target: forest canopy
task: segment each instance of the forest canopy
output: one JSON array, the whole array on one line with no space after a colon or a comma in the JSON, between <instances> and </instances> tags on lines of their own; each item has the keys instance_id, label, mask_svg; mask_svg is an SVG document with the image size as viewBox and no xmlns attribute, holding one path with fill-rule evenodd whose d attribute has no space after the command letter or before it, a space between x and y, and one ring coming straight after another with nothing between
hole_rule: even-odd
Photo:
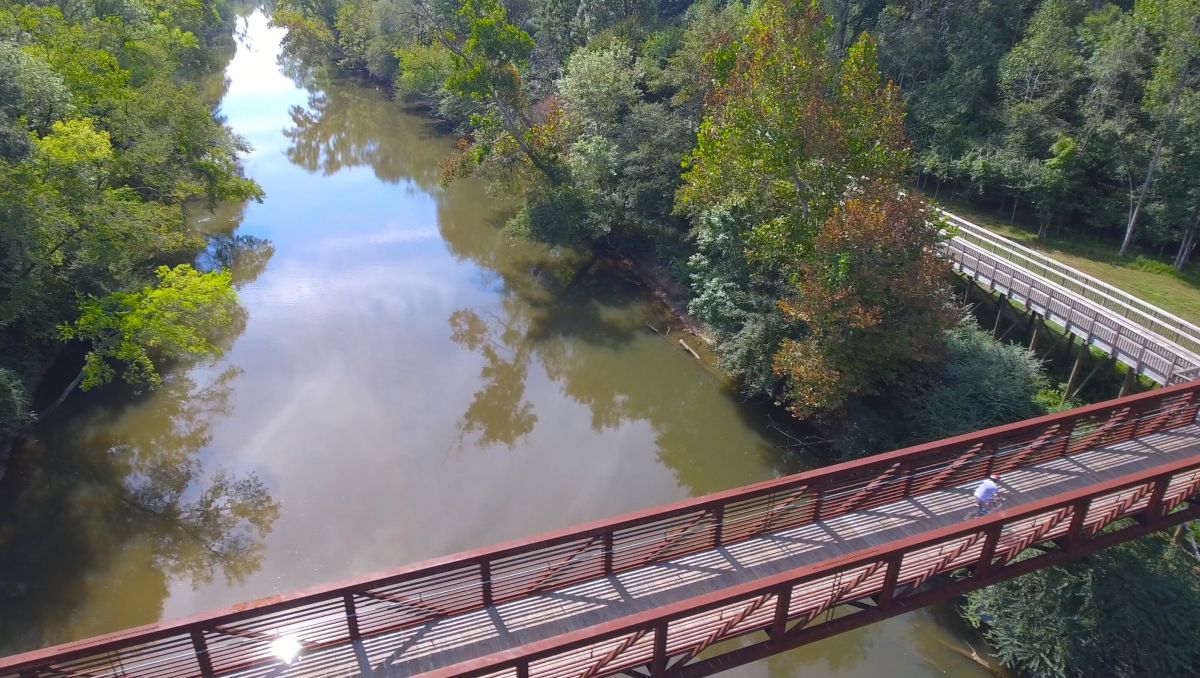
<instances>
[{"instance_id":1,"label":"forest canopy","mask_svg":"<svg viewBox=\"0 0 1200 678\"><path fill-rule=\"evenodd\" d=\"M213 114L213 102L203 95L198 79L221 65L212 43L228 30L232 16L221 0L124 0L114 3L24 3L2 0L0 4L0 258L0 438L29 418L29 389L66 341L96 339L91 328L118 320L103 313L144 295L149 300L166 277L154 273L160 265L189 263L206 243L187 226L185 207L261 198L260 187L241 175L237 162L247 146ZM92 354L89 385L101 383L117 369L132 365L128 380L156 384L155 363L173 354L159 349L169 337L198 330L185 315L159 315L153 327L141 329L139 352L125 342L123 350ZM223 310L233 293L226 275L191 272L171 288L182 303L203 305L219 297ZM197 335L190 347L217 348ZM188 299L187 292L205 290L206 298Z\"/></svg>"}]
</instances>

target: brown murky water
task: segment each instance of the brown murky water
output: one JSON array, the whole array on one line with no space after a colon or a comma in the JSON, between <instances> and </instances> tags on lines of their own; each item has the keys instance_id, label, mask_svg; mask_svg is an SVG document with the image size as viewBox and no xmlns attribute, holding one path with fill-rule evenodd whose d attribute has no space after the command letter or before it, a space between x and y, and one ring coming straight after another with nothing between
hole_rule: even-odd
<instances>
[{"instance_id":1,"label":"brown murky water","mask_svg":"<svg viewBox=\"0 0 1200 678\"><path fill-rule=\"evenodd\" d=\"M206 262L233 266L246 314L221 361L171 372L165 389L141 395L113 389L80 397L40 427L0 495L0 654L192 613L773 477L805 466L768 433L766 414L745 407L702 365L643 326L668 324L640 287L604 271L565 284L577 262L528 244L510 242L498 230L507 206L474 182L439 188L436 166L452 147L425 119L404 112L376 90L344 82L294 83L298 68L278 63L280 33L258 12L243 20L220 111L255 146L246 169L267 190L266 202L197 219L216 237ZM923 610L734 671L731 675L976 676L984 673L955 650L966 642L940 614Z\"/></svg>"}]
</instances>

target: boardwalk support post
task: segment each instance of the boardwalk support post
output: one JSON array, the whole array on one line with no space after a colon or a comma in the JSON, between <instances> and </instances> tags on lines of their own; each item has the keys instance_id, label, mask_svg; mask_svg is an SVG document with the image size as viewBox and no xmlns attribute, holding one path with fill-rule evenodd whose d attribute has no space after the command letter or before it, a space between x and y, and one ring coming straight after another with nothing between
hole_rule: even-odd
<instances>
[{"instance_id":1,"label":"boardwalk support post","mask_svg":"<svg viewBox=\"0 0 1200 678\"><path fill-rule=\"evenodd\" d=\"M1129 394L1136 380L1136 370L1132 367L1128 367L1117 397L1120 398L1124 397Z\"/></svg>"},{"instance_id":2,"label":"boardwalk support post","mask_svg":"<svg viewBox=\"0 0 1200 678\"><path fill-rule=\"evenodd\" d=\"M1039 314L1033 311L1031 321L1033 326L1032 335L1030 342L1029 349L1030 352L1036 352L1036 347L1041 335L1044 322Z\"/></svg>"},{"instance_id":3,"label":"boardwalk support post","mask_svg":"<svg viewBox=\"0 0 1200 678\"><path fill-rule=\"evenodd\" d=\"M993 337L997 332L1004 314L1004 310L1007 303L1007 296L1003 293L1001 293L998 300L997 313L992 331Z\"/></svg>"}]
</instances>

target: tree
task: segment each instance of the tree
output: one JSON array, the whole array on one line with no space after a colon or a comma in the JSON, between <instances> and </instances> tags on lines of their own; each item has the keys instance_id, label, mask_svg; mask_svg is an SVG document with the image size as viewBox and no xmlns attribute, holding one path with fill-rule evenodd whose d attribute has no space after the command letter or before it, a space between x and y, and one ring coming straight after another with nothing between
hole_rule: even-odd
<instances>
[{"instance_id":1,"label":"tree","mask_svg":"<svg viewBox=\"0 0 1200 678\"><path fill-rule=\"evenodd\" d=\"M937 372L935 384L916 397L908 400L902 416L909 428L908 437L912 444L937 440L1023 420L1047 413L1039 403L1043 393L1049 386L1042 361L1022 346L997 341L972 319L964 318L946 333L946 355Z\"/></svg>"},{"instance_id":2,"label":"tree","mask_svg":"<svg viewBox=\"0 0 1200 678\"><path fill-rule=\"evenodd\" d=\"M217 343L221 333L232 325L238 309L230 274L223 271L201 273L182 263L173 269L162 266L157 270L158 283L133 293L118 292L101 299L88 300L82 304L79 320L59 328L64 339L87 341L92 345L77 382L86 390L109 382L117 373L111 362L116 361L124 365L124 379L130 384L155 387L163 382L157 367L167 360L218 355L222 352Z\"/></svg>"},{"instance_id":3,"label":"tree","mask_svg":"<svg viewBox=\"0 0 1200 678\"><path fill-rule=\"evenodd\" d=\"M1185 91L1194 91L1200 84L1200 3L1196 0L1166 0L1161 2L1142 1L1135 5L1134 17L1148 27L1150 33L1158 36L1161 46L1143 106L1148 109L1156 124L1154 147L1141 185L1137 193L1118 255L1124 256L1132 242L1139 215L1153 184L1157 167L1165 145L1174 138L1179 106Z\"/></svg>"},{"instance_id":4,"label":"tree","mask_svg":"<svg viewBox=\"0 0 1200 678\"><path fill-rule=\"evenodd\" d=\"M804 323L806 337L784 339L774 357L775 373L786 378L785 395L792 413L802 418L841 407L850 396L874 393L883 385L892 385L916 366L933 367L942 357L942 331L953 321L944 266L936 256L933 245L938 240L941 221L926 211L923 199L901 193L895 185L877 182L861 189L853 189L822 225L787 297L779 303L786 318Z\"/></svg>"},{"instance_id":5,"label":"tree","mask_svg":"<svg viewBox=\"0 0 1200 678\"><path fill-rule=\"evenodd\" d=\"M446 90L456 95L486 104L490 113L474 120L477 140L469 157L477 164L488 154L504 154L512 146L552 185L562 183L562 178L553 147L547 147L532 117L521 73L534 47L534 42L525 32L507 21L505 7L497 0L465 0L457 13L457 27L438 26L434 36L452 53L451 67L444 84Z\"/></svg>"},{"instance_id":6,"label":"tree","mask_svg":"<svg viewBox=\"0 0 1200 678\"><path fill-rule=\"evenodd\" d=\"M767 323L780 344L746 350L723 341L722 353L773 355L773 373L787 382L781 394L798 417L839 407L851 395L892 379L907 364L929 362L936 358L942 330L951 323L944 307L946 289L933 253L938 233L918 198L903 196L898 187L909 161L900 93L893 85L880 86L873 40L862 35L838 66L827 58L827 28L816 6L767 1L750 17L747 35L712 94L679 196L680 206L698 222L723 227L710 235L742 250L750 268L713 265L728 258L706 254L702 243L696 272L732 274L727 280L696 279L697 309L708 312L737 301L750 305L724 312L740 318L761 306L762 294L773 294L784 317ZM749 359L737 372L760 374ZM726 340L742 334L732 326L722 333ZM743 295L732 294L732 287L750 285ZM771 290L771 279L786 282L782 289ZM777 330L791 326L785 337Z\"/></svg>"}]
</instances>

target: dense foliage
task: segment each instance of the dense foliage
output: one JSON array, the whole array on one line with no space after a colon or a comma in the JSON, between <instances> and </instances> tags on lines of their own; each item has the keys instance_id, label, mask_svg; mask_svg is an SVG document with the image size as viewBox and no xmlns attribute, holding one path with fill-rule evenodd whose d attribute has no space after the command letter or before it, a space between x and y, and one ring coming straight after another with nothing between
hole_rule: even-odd
<instances>
[{"instance_id":1,"label":"dense foliage","mask_svg":"<svg viewBox=\"0 0 1200 678\"><path fill-rule=\"evenodd\" d=\"M1052 226L1128 232L1145 243L1181 242L1179 264L1185 261L1200 226L1198 53L1196 0L1123 0L1117 5L1076 0L851 0L671 1L663 0L280 0L273 19L289 28L289 48L393 85L397 98L426 104L461 133L460 153L444 167L445 179L481 173L498 189L526 198L508 228L527 237L657 262L690 288L690 308L714 340L722 366L752 392L765 393L803 418L817 414L837 431L835 446L846 457L1026 418L1057 407L1040 361L1020 346L1000 344L969 320L956 323L947 303L946 280L932 255L940 230L915 192L899 190L914 177L934 192L949 185ZM1009 665L1037 675L1099 675L1153 666L1155 675L1194 674L1196 579L1162 543L1146 540L1069 567L1052 569L974 595L969 606ZM517 398L501 397L518 432L531 425ZM464 316L455 337L478 345L484 327ZM1146 573L1136 590L1123 582Z\"/></svg>"},{"instance_id":2,"label":"dense foliage","mask_svg":"<svg viewBox=\"0 0 1200 678\"><path fill-rule=\"evenodd\" d=\"M0 400L0 437L27 416L28 389L64 339L98 340L80 314L100 323L104 312L133 298L125 293L155 282L157 265L190 261L205 242L186 226L184 210L188 202L240 201L261 196L258 186L239 175L236 156L246 148L213 114L196 81L216 65L207 43L229 17L219 0L125 0L113 3L22 3L0 0L0 258L0 378L5 394ZM193 331L185 314L140 330L142 352L110 351L99 345L89 364L91 385L114 371L107 357L134 364L135 381L156 382L153 361L169 357L173 352L159 350L166 335ZM193 274L232 295L227 276ZM205 305L210 299L182 295L179 304Z\"/></svg>"},{"instance_id":3,"label":"dense foliage","mask_svg":"<svg viewBox=\"0 0 1200 678\"><path fill-rule=\"evenodd\" d=\"M1165 537L1153 536L1105 550L1079 561L1044 569L968 594L966 617L986 629L986 635L1005 665L1035 676L1194 676L1200 669L1200 580L1194 571L1198 564Z\"/></svg>"},{"instance_id":4,"label":"dense foliage","mask_svg":"<svg viewBox=\"0 0 1200 678\"><path fill-rule=\"evenodd\" d=\"M461 154L446 166L447 178L475 172L528 197L510 223L511 230L549 243L656 256L692 287L691 309L711 330L724 367L752 390L770 394L802 418L839 409L851 398L876 392L909 369L929 369L941 357L942 331L952 323L943 271L933 256L939 230L919 198L901 190L909 165L901 92L880 79L874 40L864 34L840 58L830 58L831 28L816 5L777 1L750 8L738 3L700 2L685 9L646 2L600 3L399 0L391 4L345 4L333 13L300 3L285 3L274 18L293 30L292 49L318 51L377 76L393 73L400 95L422 95L443 115L459 122L466 136ZM352 41L337 16L352 9L371 38ZM384 73L370 58L371 45L390 44L397 62Z\"/></svg>"}]
</instances>

